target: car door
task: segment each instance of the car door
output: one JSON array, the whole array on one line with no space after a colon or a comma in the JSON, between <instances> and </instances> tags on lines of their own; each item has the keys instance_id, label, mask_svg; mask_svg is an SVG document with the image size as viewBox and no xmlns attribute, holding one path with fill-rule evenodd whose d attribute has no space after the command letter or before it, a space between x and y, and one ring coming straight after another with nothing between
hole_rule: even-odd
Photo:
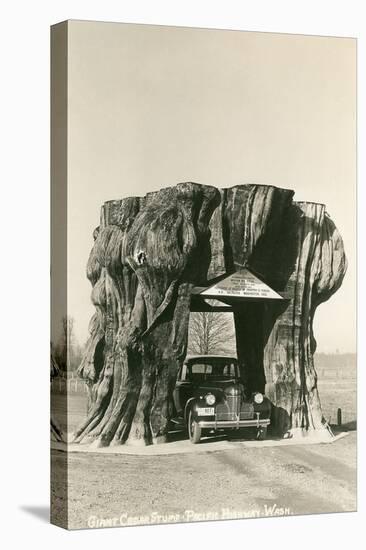
<instances>
[{"instance_id":1,"label":"car door","mask_svg":"<svg viewBox=\"0 0 366 550\"><path fill-rule=\"evenodd\" d=\"M193 387L187 375L188 373L187 365L183 364L180 370L179 370L175 388L173 394L173 398L175 407L177 411L178 415L182 417L184 413L185 406L188 400L193 394Z\"/></svg>"}]
</instances>

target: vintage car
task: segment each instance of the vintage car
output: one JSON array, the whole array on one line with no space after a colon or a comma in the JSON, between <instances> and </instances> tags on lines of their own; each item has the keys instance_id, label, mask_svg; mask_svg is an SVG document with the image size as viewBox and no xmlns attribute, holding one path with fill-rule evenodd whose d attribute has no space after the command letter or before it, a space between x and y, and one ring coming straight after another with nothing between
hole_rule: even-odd
<instances>
[{"instance_id":1,"label":"vintage car","mask_svg":"<svg viewBox=\"0 0 366 550\"><path fill-rule=\"evenodd\" d=\"M192 443L198 443L203 435L213 432L249 428L255 428L257 439L265 439L267 428L270 423L271 403L265 396L258 392L246 396L244 385L241 379L237 359L233 357L200 355L187 357L178 373L176 384L173 395L175 409L180 422L184 424L188 431L189 438Z\"/></svg>"}]
</instances>

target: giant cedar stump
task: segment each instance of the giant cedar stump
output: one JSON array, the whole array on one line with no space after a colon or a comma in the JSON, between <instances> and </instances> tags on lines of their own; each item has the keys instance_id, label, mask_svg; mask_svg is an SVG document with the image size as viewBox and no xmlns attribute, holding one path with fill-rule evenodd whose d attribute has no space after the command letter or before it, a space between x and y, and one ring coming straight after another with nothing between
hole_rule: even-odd
<instances>
[{"instance_id":1,"label":"giant cedar stump","mask_svg":"<svg viewBox=\"0 0 366 550\"><path fill-rule=\"evenodd\" d=\"M193 183L183 183L148 195L143 198L133 197L105 203L102 209L100 226L94 233L95 242L88 261L87 274L92 286L92 302L97 310L90 323L90 336L78 373L86 380L89 390L89 402L87 418L74 434L77 442L94 441L97 446L126 443L147 444L166 440L171 409L171 397L178 369L186 355L191 291L193 286L206 284L217 277L247 267L287 299L280 302L249 302L238 305L233 302L239 364L249 392L266 390L274 405L273 425L280 435L297 428L307 430L323 428L313 357L316 345L312 329L313 318L317 306L331 296L341 284L346 268L346 261L341 237L321 204L293 202L293 191L260 185L243 185L221 190Z\"/></svg>"}]
</instances>

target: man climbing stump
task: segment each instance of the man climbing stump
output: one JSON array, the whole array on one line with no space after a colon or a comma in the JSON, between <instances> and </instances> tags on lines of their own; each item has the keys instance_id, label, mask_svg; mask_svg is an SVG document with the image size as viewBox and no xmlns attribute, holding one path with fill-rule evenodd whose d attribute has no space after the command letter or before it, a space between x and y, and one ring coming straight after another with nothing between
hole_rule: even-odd
<instances>
[{"instance_id":1,"label":"man climbing stump","mask_svg":"<svg viewBox=\"0 0 366 550\"><path fill-rule=\"evenodd\" d=\"M247 269L284 297L280 302L268 300L239 302L234 297L226 301L234 310L238 357L242 375L250 391L263 391L267 383L268 394L274 405L274 427L280 435L298 428L305 431L323 429L322 417L313 358L316 346L312 326L316 307L331 296L341 284L346 268L342 239L321 204L293 202L293 191L262 185L241 185L227 190L193 183L183 183L148 195L107 202L102 208L100 226L94 233L95 242L88 261L87 275L92 285L92 301L96 310L89 327L90 335L78 374L86 381L89 391L88 416L74 434L74 442L93 442L97 446L158 443L166 441L172 408L172 394L178 370L186 355L191 294L194 287L208 287L214 279Z\"/></svg>"}]
</instances>

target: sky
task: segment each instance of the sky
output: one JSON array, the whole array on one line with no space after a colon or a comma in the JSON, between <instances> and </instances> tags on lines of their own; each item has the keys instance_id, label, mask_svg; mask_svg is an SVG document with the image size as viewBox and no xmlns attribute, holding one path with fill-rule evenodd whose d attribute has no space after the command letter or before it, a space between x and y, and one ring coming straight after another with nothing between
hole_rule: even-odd
<instances>
[{"instance_id":1,"label":"sky","mask_svg":"<svg viewBox=\"0 0 366 550\"><path fill-rule=\"evenodd\" d=\"M99 223L100 208L104 201L137 195L188 180L224 188L246 183L266 184L295 190L295 199L323 203L342 235L348 260L348 270L341 288L328 302L319 306L314 319L314 331L320 352L355 352L356 345L356 40L349 38L342 38L122 24L70 21L68 36L68 312L74 317L76 337L82 343L86 341L88 322L94 311L90 298L91 286L85 275L86 263L93 243L92 232Z\"/></svg>"}]
</instances>

